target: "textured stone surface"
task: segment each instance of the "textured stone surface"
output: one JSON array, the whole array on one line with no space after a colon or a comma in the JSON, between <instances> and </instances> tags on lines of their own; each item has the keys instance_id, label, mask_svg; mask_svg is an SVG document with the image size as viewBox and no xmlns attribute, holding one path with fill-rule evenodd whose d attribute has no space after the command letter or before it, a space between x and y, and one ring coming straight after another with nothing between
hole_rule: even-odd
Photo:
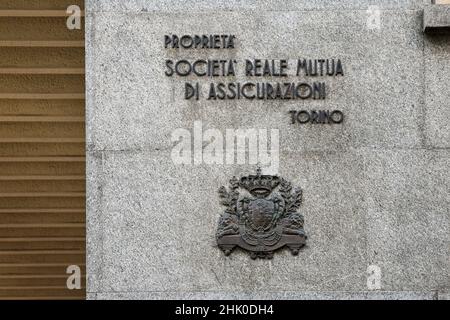
<instances>
[{"instance_id":1,"label":"textured stone surface","mask_svg":"<svg viewBox=\"0 0 450 320\"><path fill-rule=\"evenodd\" d=\"M450 179L448 168L450 164L450 151L406 150L393 151L385 150L371 153L364 159L367 172L366 178L368 182L365 186L365 199L367 206L368 259L371 263L380 266L382 273L382 289L387 290L436 290L442 286L446 287L450 284L449 280L450 234L450 219L448 211L450 204L450 187L448 183Z\"/></svg>"},{"instance_id":2,"label":"textured stone surface","mask_svg":"<svg viewBox=\"0 0 450 320\"><path fill-rule=\"evenodd\" d=\"M243 291L298 292L343 290L362 291L366 289L367 265L378 265L382 270L382 290L397 291L430 291L448 282L448 204L448 182L449 151L439 151L433 154L404 151L391 151L383 152L361 149L353 152L332 152L286 153L281 156L280 175L291 177L294 184L302 187L306 193L302 211L306 219L306 231L309 237L308 246L295 258L285 251L277 255L273 261L253 261L245 254L237 252L230 258L225 257L215 246L214 235L218 214L221 210L216 197L216 190L232 176L248 172L252 167L210 166L182 167L171 164L168 152L141 153L104 152L102 169L101 234L89 231L89 238L102 239L92 247L101 251L101 271L95 262L93 280L97 292L126 292L141 291L150 292L160 290L178 292L214 291L219 292ZM90 184L95 186L101 183L93 178Z\"/></svg>"},{"instance_id":3,"label":"textured stone surface","mask_svg":"<svg viewBox=\"0 0 450 320\"><path fill-rule=\"evenodd\" d=\"M95 28L90 35L89 49L94 58L92 69L91 86L96 90L94 107L88 111L88 146L90 150L147 150L171 148L170 134L177 128L191 128L195 120L201 119L205 125L215 128L280 128L282 148L293 151L302 151L370 146L377 147L419 147L423 143L421 134L423 94L423 41L420 26L420 15L418 11L384 11L381 31L373 31L366 28L367 14L363 11L332 11L324 15L322 11L302 12L260 12L256 13L226 12L202 14L200 20L193 12L181 16L170 14L152 14L128 15L105 13L94 15ZM342 59L346 74L343 78L323 78L329 87L329 97L323 101L220 101L213 103L204 99L197 102L183 100L183 78L164 76L166 58L194 57L193 53L200 57L245 59L250 57L297 58L334 57ZM198 34L206 30L212 33L236 33L239 43L236 50L185 52L165 50L162 44L162 35L169 33L183 34L186 29ZM307 126L291 125L288 110L313 109L342 109L347 117L343 126ZM273 43L267 39L269 35L261 34L260 28L272 30ZM244 81L244 76L238 76L237 80ZM211 81L200 79L201 84ZM152 49L142 49L143 44ZM230 20L236 21L232 26Z\"/></svg>"},{"instance_id":4,"label":"textured stone surface","mask_svg":"<svg viewBox=\"0 0 450 320\"><path fill-rule=\"evenodd\" d=\"M425 6L424 11L423 27L425 32L443 32L448 33L450 30L450 7L447 5L441 5L435 4L431 5Z\"/></svg>"},{"instance_id":5,"label":"textured stone surface","mask_svg":"<svg viewBox=\"0 0 450 320\"><path fill-rule=\"evenodd\" d=\"M175 291L236 290L264 290L268 291L289 290L331 290L338 287L344 290L365 290L366 256L365 222L363 199L357 194L362 178L351 169L362 165L362 157L357 154L309 154L305 155L285 154L282 174L299 177L292 182L305 188L304 214L308 222L307 230L311 244L295 257L285 250L272 261L253 261L245 254L237 252L230 258L225 257L215 244L214 233L221 208L216 197L218 187L226 183L231 176L247 172L252 167L234 168L229 166L219 167L201 166L192 168L175 166L168 161L169 155L162 153L107 153L104 162L104 177L102 209L103 219L103 263L101 291L149 291L159 288ZM315 168L315 175L303 175L312 169Z\"/></svg>"},{"instance_id":6,"label":"textured stone surface","mask_svg":"<svg viewBox=\"0 0 450 320\"><path fill-rule=\"evenodd\" d=\"M87 292L95 292L99 289L101 279L103 243L103 225L104 227L102 204L103 200L102 193L103 183L102 154L97 152L98 153L89 153L87 156L87 162L86 166L87 176L86 184L87 188L86 194L87 226L86 225L87 233L86 254L88 258L86 262L87 278Z\"/></svg>"},{"instance_id":7,"label":"textured stone surface","mask_svg":"<svg viewBox=\"0 0 450 320\"><path fill-rule=\"evenodd\" d=\"M382 291L366 292L297 292L288 291L282 292L215 292L211 291L209 292L119 292L115 293L111 292L103 293L99 293L95 295L88 296L88 299L123 300L131 299L132 300L141 300L145 299L158 300L178 300L182 299L197 300L218 300L222 299L231 300L436 300L436 294L433 292L386 292Z\"/></svg>"},{"instance_id":8,"label":"textured stone surface","mask_svg":"<svg viewBox=\"0 0 450 320\"><path fill-rule=\"evenodd\" d=\"M421 7L425 3L430 3L426 0L329 0L325 1L321 0L286 0L282 1L274 0L129 0L125 1L121 0L86 0L86 7L92 11L127 11L134 12L157 11L187 11L210 10L242 10L283 11L306 10L328 10L351 9L366 10L370 6L377 6L384 9L409 9Z\"/></svg>"},{"instance_id":9,"label":"textured stone surface","mask_svg":"<svg viewBox=\"0 0 450 320\"><path fill-rule=\"evenodd\" d=\"M443 36L425 36L422 32L422 0L376 1L251 1L89 0L87 4L87 60L88 241L88 299L101 299L446 299L450 285L449 265L450 149L449 107L450 38ZM307 246L295 258L286 251L278 252L272 261L254 261L239 251L226 258L216 246L214 237L220 208L216 191L232 177L254 173L254 165L175 165L170 156L172 148L171 135L176 128L192 129L195 121L202 121L204 129L215 128L224 134L226 129L255 128L280 130L280 150L279 173L304 189L305 229L309 237ZM164 77L164 59L171 58L295 59L304 58L340 58L344 62L344 78L323 78L331 90L326 101L184 101L182 91L184 79ZM232 50L164 50L163 34L231 34L238 36L237 48ZM290 125L289 109L342 109L346 117L344 124L333 126ZM367 266L378 266L381 272L381 289L369 292ZM377 5L381 10L380 29L367 28L367 5ZM245 80L241 74L235 80Z\"/></svg>"},{"instance_id":10,"label":"textured stone surface","mask_svg":"<svg viewBox=\"0 0 450 320\"><path fill-rule=\"evenodd\" d=\"M426 54L425 59L425 82L427 86L425 93L426 104L425 115L425 127L426 145L433 148L450 148L450 143L450 110L449 106L450 96L450 92L448 84L450 83L450 67L449 63L450 57L450 36L444 35L428 35L425 39L425 50Z\"/></svg>"}]
</instances>

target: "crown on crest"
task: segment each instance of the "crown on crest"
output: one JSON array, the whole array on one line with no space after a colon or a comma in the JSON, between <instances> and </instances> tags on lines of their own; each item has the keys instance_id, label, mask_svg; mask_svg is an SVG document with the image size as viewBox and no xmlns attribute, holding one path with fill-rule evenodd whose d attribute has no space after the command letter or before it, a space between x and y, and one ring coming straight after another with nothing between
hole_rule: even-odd
<instances>
[{"instance_id":1,"label":"crown on crest","mask_svg":"<svg viewBox=\"0 0 450 320\"><path fill-rule=\"evenodd\" d=\"M256 175L251 175L242 177L239 182L240 186L245 189L249 191L253 195L259 197L264 197L268 195L278 186L280 182L280 178L278 176L264 175L261 174L261 169L259 166L256 171Z\"/></svg>"}]
</instances>

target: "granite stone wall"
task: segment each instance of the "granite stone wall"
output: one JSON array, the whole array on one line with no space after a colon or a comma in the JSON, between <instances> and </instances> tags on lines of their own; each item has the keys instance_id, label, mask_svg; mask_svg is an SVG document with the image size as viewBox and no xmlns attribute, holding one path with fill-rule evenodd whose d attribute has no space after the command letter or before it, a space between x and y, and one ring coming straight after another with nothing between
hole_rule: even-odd
<instances>
[{"instance_id":1,"label":"granite stone wall","mask_svg":"<svg viewBox=\"0 0 450 320\"><path fill-rule=\"evenodd\" d=\"M87 289L89 299L245 298L272 299L384 299L447 299L450 286L449 268L450 146L450 35L424 35L422 22L423 10L428 0L320 0L260 0L88 0L86 5L87 77L87 170L88 174ZM201 121L204 129L213 128L225 133L227 129L256 128L279 130L279 160L278 173L303 189L304 199L300 210L304 216L308 242L296 257L285 250L277 252L272 260L251 260L245 252L237 251L227 258L216 246L215 233L219 215L223 211L216 191L232 177L254 173L256 166L252 164L175 164L172 159L172 133L181 127L192 131L195 121ZM326 100L258 101L241 100L219 101L183 99L184 79L164 76L166 59L294 59L303 58L339 58L344 62L345 76L325 78L328 90ZM165 34L236 34L236 48L229 50L170 50L163 48ZM291 125L289 113L293 109L339 109L345 113L345 122L337 125ZM371 270L379 270L379 287L370 286ZM204 79L199 82L223 81L216 79ZM245 81L245 77L239 74L236 80Z\"/></svg>"}]
</instances>

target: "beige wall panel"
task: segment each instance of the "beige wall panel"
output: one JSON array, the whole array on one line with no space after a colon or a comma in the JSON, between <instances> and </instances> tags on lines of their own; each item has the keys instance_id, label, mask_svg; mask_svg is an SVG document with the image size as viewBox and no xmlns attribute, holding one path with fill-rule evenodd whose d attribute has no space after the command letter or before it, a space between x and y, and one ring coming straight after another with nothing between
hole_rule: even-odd
<instances>
[{"instance_id":1,"label":"beige wall panel","mask_svg":"<svg viewBox=\"0 0 450 320\"><path fill-rule=\"evenodd\" d=\"M84 30L69 30L66 26L65 10L68 5L76 4L83 8L83 1L47 0L2 0L0 4L0 101L0 299L83 299L85 295L85 169ZM73 264L79 265L83 273L81 290L67 290L66 285L66 268Z\"/></svg>"}]
</instances>

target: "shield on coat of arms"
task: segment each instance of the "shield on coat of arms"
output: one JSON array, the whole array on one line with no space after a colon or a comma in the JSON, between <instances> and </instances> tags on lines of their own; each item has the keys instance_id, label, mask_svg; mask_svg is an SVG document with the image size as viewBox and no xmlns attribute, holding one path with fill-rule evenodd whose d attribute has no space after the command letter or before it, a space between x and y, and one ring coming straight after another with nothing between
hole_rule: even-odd
<instances>
[{"instance_id":1,"label":"shield on coat of arms","mask_svg":"<svg viewBox=\"0 0 450 320\"><path fill-rule=\"evenodd\" d=\"M256 231L263 231L269 228L271 225L275 208L274 202L264 199L257 199L250 202L248 206L248 221L247 223L250 228Z\"/></svg>"}]
</instances>

